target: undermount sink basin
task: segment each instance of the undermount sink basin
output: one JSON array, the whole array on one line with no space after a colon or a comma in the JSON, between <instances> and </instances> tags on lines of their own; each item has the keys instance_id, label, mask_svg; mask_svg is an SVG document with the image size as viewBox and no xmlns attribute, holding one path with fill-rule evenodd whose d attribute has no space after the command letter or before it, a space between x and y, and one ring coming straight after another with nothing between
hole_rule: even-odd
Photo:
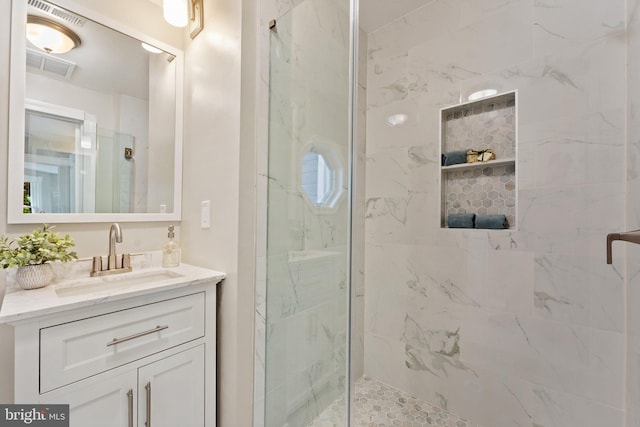
<instances>
[{"instance_id":1,"label":"undermount sink basin","mask_svg":"<svg viewBox=\"0 0 640 427\"><path fill-rule=\"evenodd\" d=\"M56 286L54 291L60 296L72 296L104 291L110 291L148 283L180 278L184 275L168 270L155 270L153 271L146 271L118 274L107 276L91 278L84 280Z\"/></svg>"}]
</instances>

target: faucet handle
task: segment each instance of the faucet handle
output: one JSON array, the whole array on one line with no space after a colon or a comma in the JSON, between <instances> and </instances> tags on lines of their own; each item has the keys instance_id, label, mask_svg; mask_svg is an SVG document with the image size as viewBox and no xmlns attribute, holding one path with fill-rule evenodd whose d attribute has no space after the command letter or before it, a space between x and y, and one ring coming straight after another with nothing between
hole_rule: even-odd
<instances>
[{"instance_id":1,"label":"faucet handle","mask_svg":"<svg viewBox=\"0 0 640 427\"><path fill-rule=\"evenodd\" d=\"M127 269L131 267L131 257L129 253L127 253L122 255L122 267L123 269Z\"/></svg>"},{"instance_id":2,"label":"faucet handle","mask_svg":"<svg viewBox=\"0 0 640 427\"><path fill-rule=\"evenodd\" d=\"M94 256L92 262L92 266L91 275L93 275L101 271L102 271L102 257L100 256Z\"/></svg>"}]
</instances>

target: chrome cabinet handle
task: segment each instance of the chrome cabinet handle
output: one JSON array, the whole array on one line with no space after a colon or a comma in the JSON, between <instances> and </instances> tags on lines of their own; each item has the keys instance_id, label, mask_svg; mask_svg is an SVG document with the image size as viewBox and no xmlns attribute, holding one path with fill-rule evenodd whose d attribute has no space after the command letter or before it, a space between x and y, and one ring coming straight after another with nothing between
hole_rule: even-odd
<instances>
[{"instance_id":1,"label":"chrome cabinet handle","mask_svg":"<svg viewBox=\"0 0 640 427\"><path fill-rule=\"evenodd\" d=\"M146 417L145 426L147 427L151 427L151 383L149 382L145 385L146 395Z\"/></svg>"},{"instance_id":2,"label":"chrome cabinet handle","mask_svg":"<svg viewBox=\"0 0 640 427\"><path fill-rule=\"evenodd\" d=\"M126 337L120 338L115 338L111 341L106 344L107 347L122 343L128 341L147 335L164 330L169 328L168 324L163 326L157 326L149 330L134 334Z\"/></svg>"},{"instance_id":3,"label":"chrome cabinet handle","mask_svg":"<svg viewBox=\"0 0 640 427\"><path fill-rule=\"evenodd\" d=\"M128 404L128 426L130 427L134 427L133 414L133 390L131 389L127 392Z\"/></svg>"}]
</instances>

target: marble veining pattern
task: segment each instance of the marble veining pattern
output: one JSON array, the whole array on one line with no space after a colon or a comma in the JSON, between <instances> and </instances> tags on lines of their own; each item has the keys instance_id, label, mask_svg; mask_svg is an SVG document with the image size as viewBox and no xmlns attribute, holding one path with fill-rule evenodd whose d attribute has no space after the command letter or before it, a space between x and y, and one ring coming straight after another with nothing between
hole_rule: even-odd
<instances>
[{"instance_id":1,"label":"marble veining pattern","mask_svg":"<svg viewBox=\"0 0 640 427\"><path fill-rule=\"evenodd\" d=\"M604 264L604 235L626 227L625 211L628 207L625 189L638 189L637 142L625 152L627 101L636 106L638 74L627 70L627 53L638 71L637 51L625 45L625 20L640 13L624 0L601 1L437 0L381 28L368 36L365 255L365 374L479 424L495 427L622 427L625 417L625 266L623 252L614 252L613 266ZM440 135L444 128L443 150L494 148L498 160L516 156L507 150L517 133L517 177L509 165L487 165L476 169L440 171ZM496 214L496 201L509 205L509 223L518 227L499 233L482 230L450 230L442 227L445 214L481 208ZM517 90L517 121L514 106L505 104L491 111L453 110L448 118L449 107L466 101L469 94L484 88L496 88L500 94ZM637 344L630 346L632 395L638 396ZM409 116L405 126L388 127L383 119L400 111ZM635 20L627 39L638 46L638 25ZM493 193L493 200L478 202L482 193ZM486 173L498 177L484 189ZM640 127L631 119L634 141ZM629 98L626 81L637 88ZM441 211L439 194L448 206ZM637 222L637 211L627 213Z\"/></svg>"}]
</instances>

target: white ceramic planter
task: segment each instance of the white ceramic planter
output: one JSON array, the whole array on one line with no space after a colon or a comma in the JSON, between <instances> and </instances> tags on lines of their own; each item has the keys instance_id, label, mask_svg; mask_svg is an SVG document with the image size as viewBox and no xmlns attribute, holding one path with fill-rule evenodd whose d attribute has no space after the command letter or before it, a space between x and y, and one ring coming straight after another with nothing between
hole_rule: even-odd
<instances>
[{"instance_id":1,"label":"white ceramic planter","mask_svg":"<svg viewBox=\"0 0 640 427\"><path fill-rule=\"evenodd\" d=\"M29 265L17 269L16 276L16 280L20 287L27 290L40 288L45 286L50 283L53 278L53 269L50 263Z\"/></svg>"}]
</instances>

